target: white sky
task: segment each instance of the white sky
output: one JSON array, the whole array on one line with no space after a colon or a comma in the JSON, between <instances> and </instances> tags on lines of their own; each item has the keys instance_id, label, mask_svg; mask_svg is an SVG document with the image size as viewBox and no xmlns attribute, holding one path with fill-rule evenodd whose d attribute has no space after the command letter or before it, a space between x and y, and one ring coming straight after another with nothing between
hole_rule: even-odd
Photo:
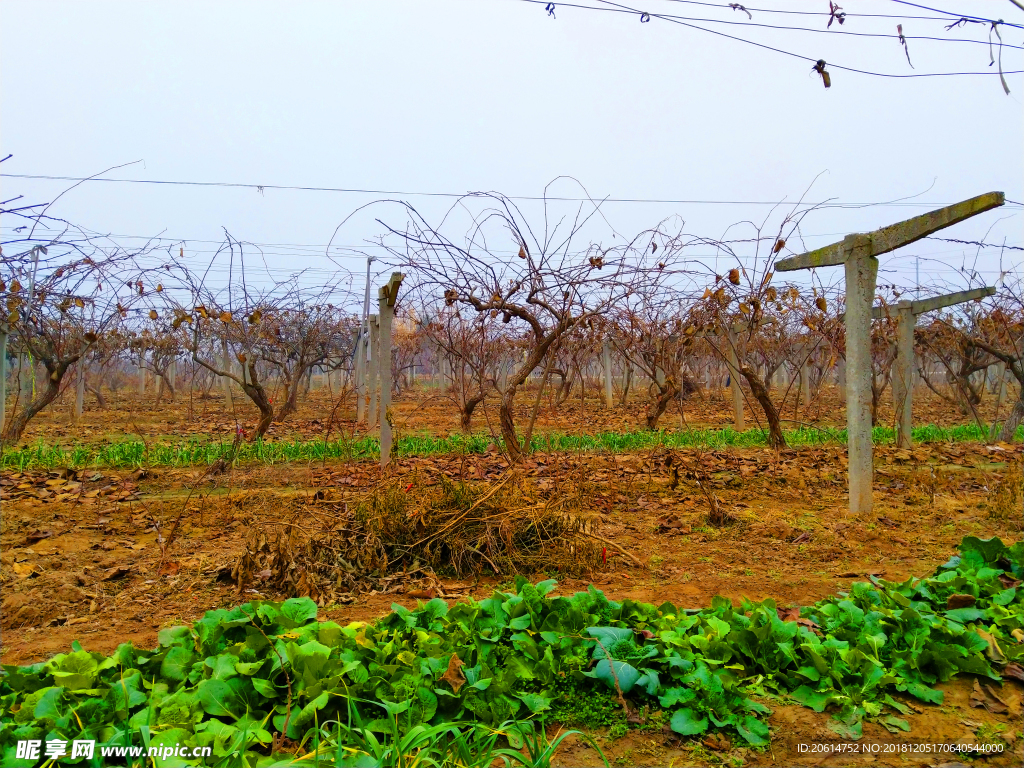
<instances>
[{"instance_id":1,"label":"white sky","mask_svg":"<svg viewBox=\"0 0 1024 768\"><path fill-rule=\"evenodd\" d=\"M911 68L897 39L693 23L829 62L833 87L826 91L808 62L665 21L560 6L552 19L541 5L515 0L347 0L343 2L5 2L0 5L0 145L3 173L83 177L132 160L144 162L108 174L120 178L439 192L498 191L511 195L542 195L544 185L562 174L578 178L594 197L732 201L797 200L814 181L806 200L866 203L914 196L916 205L818 211L805 221L806 247L815 247L991 190L1003 190L1011 201L1024 200L1021 104L1024 77L1007 75L1011 96L1004 95L997 76L890 79L840 71L835 64L884 73L990 72L987 26L970 25L947 32L934 13L883 0L845 0L850 19L832 31L894 34L901 20L905 35L979 39L978 45L909 39ZM66 195L50 212L101 232L185 239L187 253L197 258L216 248L224 227L241 240L268 244L265 259L276 277L312 266L305 282L316 283L332 265L322 254L336 227L355 208L378 195L88 182ZM722 238L730 223L767 216L767 206L607 203L603 212L617 230L630 235L677 214L691 233ZM914 256L921 256L921 283L964 285L950 269L975 260L976 249L930 239L883 258L881 282L914 283ZM939 236L1022 245L1022 209L1011 205L945 231ZM358 246L382 231L375 216L401 228L404 212L394 205L358 215L339 233L334 243ZM643 11L746 23L742 12L668 0L644 0ZM1024 15L1007 0L933 0L940 8L1024 23ZM70 183L3 177L0 200L24 194L22 203L48 201ZM828 17L752 12L756 23L824 29ZM827 11L827 0L750 0L751 8ZM409 196L428 219L439 220L451 199ZM986 250L977 262L991 282L998 276L998 251ZM1003 48L1003 70L1024 70L1022 50ZM1001 28L1004 43L1024 45L1021 29ZM0 223L4 241L19 222L7 215ZM578 197L580 189L565 181L553 193ZM352 255L341 260L359 274L365 260ZM1021 263L1019 251L1004 255L1004 265ZM857 13L895 14L902 18L865 18Z\"/></svg>"}]
</instances>

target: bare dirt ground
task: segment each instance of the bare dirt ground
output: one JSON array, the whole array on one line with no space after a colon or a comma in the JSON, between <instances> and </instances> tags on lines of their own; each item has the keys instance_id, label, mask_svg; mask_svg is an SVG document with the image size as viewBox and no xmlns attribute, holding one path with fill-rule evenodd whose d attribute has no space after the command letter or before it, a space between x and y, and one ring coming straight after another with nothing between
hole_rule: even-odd
<instances>
[{"instance_id":1,"label":"bare dirt ground","mask_svg":"<svg viewBox=\"0 0 1024 768\"><path fill-rule=\"evenodd\" d=\"M708 495L686 478L675 489L662 452L534 455L522 471L542 488L556 488L570 474L587 478L597 534L609 541L607 560L584 579L560 578L560 592L572 593L593 582L611 598L701 607L714 597L775 599L780 606L806 605L874 574L893 581L932 572L966 535L1019 540L1022 526L1018 511L999 508L994 495L1012 463L1022 461L1023 447L932 443L907 452L881 446L876 453L876 508L870 517L850 517L845 510L845 451L837 449L681 451L676 454L702 470ZM121 642L153 647L160 627L196 620L207 610L253 599L280 599L287 596L258 586L240 592L229 576L255 526L290 520L323 502L325 489L343 499L359 497L381 478L380 468L370 462L242 467L211 477L203 469L87 470L71 480L80 487L42 499L13 489L47 484L66 488L69 478L47 473L5 474L0 564L2 590L2 664L24 664L43 660L80 640L84 648L110 653ZM841 743L826 726L828 716L800 707L773 705L771 750L758 753L712 739L681 743L661 731L637 731L603 744L610 759L624 765L939 765L968 760L958 756L883 751L910 742L1008 741L1005 754L983 760L989 765L1022 765L1021 688L1010 682L1002 687L1011 712L1000 716L969 706L971 680L945 684L946 702L909 716L913 731L902 740L868 723L862 744L878 743L882 751L860 755L799 752L799 744ZM441 574L436 578L399 580L385 593L346 595L326 604L321 613L334 621L373 620L397 603L411 607L426 596L487 596L500 581L493 577ZM176 408L145 412L133 405L130 427L110 413L91 413L83 426L103 440L116 433L179 434L201 426L203 435L229 416L218 401L206 401L201 419ZM400 459L389 470L416 483L434 483L440 475L490 481L508 469L495 451L484 455ZM620 419L635 419L640 406L610 413L589 402L575 410L570 404L542 416L545 429L577 432L626 427ZM425 407L409 399L399 403L409 428L439 433L458 428L450 406ZM565 765L599 765L594 751L571 746L559 755ZM58 413L33 426L33 435L53 439L65 414ZM712 503L735 519L720 529L707 523ZM298 429L321 416L313 397L295 421ZM712 398L700 413L707 425L728 412ZM823 408L831 424L838 420L834 409ZM963 423L950 412L948 423Z\"/></svg>"}]
</instances>

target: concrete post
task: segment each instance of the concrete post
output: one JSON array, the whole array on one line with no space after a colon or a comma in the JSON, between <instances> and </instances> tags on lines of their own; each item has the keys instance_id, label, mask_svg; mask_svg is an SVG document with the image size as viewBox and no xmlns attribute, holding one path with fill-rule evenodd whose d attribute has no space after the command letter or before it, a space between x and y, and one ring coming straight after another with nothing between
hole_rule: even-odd
<instances>
[{"instance_id":1,"label":"concrete post","mask_svg":"<svg viewBox=\"0 0 1024 768\"><path fill-rule=\"evenodd\" d=\"M728 364L734 416L734 426L737 432L745 430L743 403L743 395L740 383L739 364L737 349L738 335L735 330L729 328L727 332L728 342Z\"/></svg>"},{"instance_id":2,"label":"concrete post","mask_svg":"<svg viewBox=\"0 0 1024 768\"><path fill-rule=\"evenodd\" d=\"M391 343L391 332L394 309L392 304L388 300L386 295L381 295L379 302L379 360L378 364L380 376L380 458L382 468L389 463L392 444L392 433L391 416L389 412L391 400L392 378Z\"/></svg>"},{"instance_id":3,"label":"concrete post","mask_svg":"<svg viewBox=\"0 0 1024 768\"><path fill-rule=\"evenodd\" d=\"M910 302L901 302L897 307L897 350L892 381L894 408L897 418L897 447L907 449L911 447L914 352L914 328L916 320Z\"/></svg>"},{"instance_id":4,"label":"concrete post","mask_svg":"<svg viewBox=\"0 0 1024 768\"><path fill-rule=\"evenodd\" d=\"M856 514L870 512L872 508L872 452L870 414L871 396L871 361L870 338L873 299L878 269L878 256L917 241L937 231L1004 204L1005 196L1000 192L992 192L876 230L870 234L848 235L843 241L776 262L775 269L779 272L844 265L846 276L846 361L849 368L847 376L847 418L849 451L850 511ZM994 289L985 288L950 295L938 300L912 302L914 314L993 293Z\"/></svg>"},{"instance_id":5,"label":"concrete post","mask_svg":"<svg viewBox=\"0 0 1024 768\"><path fill-rule=\"evenodd\" d=\"M604 379L604 391L605 407L612 410L613 404L613 392L611 346L609 341L605 340L603 343L603 348L602 353L603 357Z\"/></svg>"},{"instance_id":6,"label":"concrete post","mask_svg":"<svg viewBox=\"0 0 1024 768\"><path fill-rule=\"evenodd\" d=\"M222 342L221 346L222 354L222 363L223 369L226 373L230 373L231 369L231 362L226 337L222 337ZM229 409L233 409L233 395L231 387L231 381L226 375L222 379L222 387L225 394L226 403Z\"/></svg>"},{"instance_id":7,"label":"concrete post","mask_svg":"<svg viewBox=\"0 0 1024 768\"><path fill-rule=\"evenodd\" d=\"M76 381L76 392L73 415L74 422L78 422L82 418L84 407L85 377L85 371L86 363L84 357L77 362Z\"/></svg>"},{"instance_id":8,"label":"concrete post","mask_svg":"<svg viewBox=\"0 0 1024 768\"><path fill-rule=\"evenodd\" d=\"M0 326L0 433L2 435L5 423L6 403L7 363L7 346L8 332L6 326Z\"/></svg>"},{"instance_id":9,"label":"concrete post","mask_svg":"<svg viewBox=\"0 0 1024 768\"><path fill-rule=\"evenodd\" d=\"M872 368L871 351L871 312L876 284L878 261L875 256L853 253L858 240L857 236L849 236L843 241L849 255L845 263L846 291L846 316L847 410L849 493L849 511L854 514L868 514L872 511L873 453L871 419L872 392L871 387Z\"/></svg>"},{"instance_id":10,"label":"concrete post","mask_svg":"<svg viewBox=\"0 0 1024 768\"><path fill-rule=\"evenodd\" d=\"M836 364L836 379L840 404L846 404L846 362L845 357L840 357Z\"/></svg>"},{"instance_id":11,"label":"concrete post","mask_svg":"<svg viewBox=\"0 0 1024 768\"><path fill-rule=\"evenodd\" d=\"M800 390L802 407L805 409L809 407L811 401L810 380L810 365L806 362L801 366L800 373Z\"/></svg>"},{"instance_id":12,"label":"concrete post","mask_svg":"<svg viewBox=\"0 0 1024 768\"><path fill-rule=\"evenodd\" d=\"M996 365L997 374L996 381L997 405L997 409L1001 409L1006 402L1007 392L1007 385L1008 375L1006 369L1006 365L1003 361Z\"/></svg>"},{"instance_id":13,"label":"concrete post","mask_svg":"<svg viewBox=\"0 0 1024 768\"><path fill-rule=\"evenodd\" d=\"M369 341L370 349L367 386L369 391L369 410L367 416L367 425L371 428L377 426L379 411L377 401L377 386L379 378L380 350L379 320L377 314L369 316Z\"/></svg>"},{"instance_id":14,"label":"concrete post","mask_svg":"<svg viewBox=\"0 0 1024 768\"><path fill-rule=\"evenodd\" d=\"M167 371L167 376L168 382L171 388L176 388L176 360L172 360L169 365Z\"/></svg>"},{"instance_id":15,"label":"concrete post","mask_svg":"<svg viewBox=\"0 0 1024 768\"><path fill-rule=\"evenodd\" d=\"M363 423L365 418L366 380L366 335L365 330L361 330L355 346L354 361L354 387L356 398L356 423Z\"/></svg>"}]
</instances>

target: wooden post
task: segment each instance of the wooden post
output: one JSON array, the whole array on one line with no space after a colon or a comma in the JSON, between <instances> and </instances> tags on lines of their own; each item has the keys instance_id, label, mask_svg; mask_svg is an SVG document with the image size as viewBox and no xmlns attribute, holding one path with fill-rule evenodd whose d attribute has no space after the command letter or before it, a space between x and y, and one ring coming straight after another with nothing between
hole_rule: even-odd
<instances>
[{"instance_id":1,"label":"wooden post","mask_svg":"<svg viewBox=\"0 0 1024 768\"><path fill-rule=\"evenodd\" d=\"M1004 204L1005 198L1001 192L990 193L883 228L869 234L848 235L844 240L814 251L778 261L775 270L781 272L820 267L844 265L846 274L846 315L847 413L849 476L849 511L855 514L871 513L872 505L872 483L873 477L870 409L871 405L871 363L870 336L873 300L878 266L877 257L923 238L939 230Z\"/></svg>"},{"instance_id":2,"label":"wooden post","mask_svg":"<svg viewBox=\"0 0 1024 768\"><path fill-rule=\"evenodd\" d=\"M602 353L603 357L604 379L604 391L605 407L612 410L613 404L613 394L611 344L607 339L603 343L603 348Z\"/></svg>"},{"instance_id":3,"label":"wooden post","mask_svg":"<svg viewBox=\"0 0 1024 768\"><path fill-rule=\"evenodd\" d=\"M379 293L379 364L381 389L380 402L380 459L382 468L389 464L392 444L392 421L389 409L391 400L392 376L391 353L391 331L395 305L399 288L404 277L401 273L393 273L387 285L380 288Z\"/></svg>"},{"instance_id":4,"label":"wooden post","mask_svg":"<svg viewBox=\"0 0 1024 768\"><path fill-rule=\"evenodd\" d=\"M367 416L367 427L372 428L378 425L377 387L379 376L379 359L380 353L379 338L379 319L377 314L369 315L369 352L367 386L369 393L369 408Z\"/></svg>"},{"instance_id":5,"label":"wooden post","mask_svg":"<svg viewBox=\"0 0 1024 768\"><path fill-rule=\"evenodd\" d=\"M739 363L737 346L738 342L738 335L736 329L730 328L727 332L728 343L729 347L728 354L728 367L730 379L730 385L734 415L734 427L737 432L745 429L742 388L740 384Z\"/></svg>"}]
</instances>

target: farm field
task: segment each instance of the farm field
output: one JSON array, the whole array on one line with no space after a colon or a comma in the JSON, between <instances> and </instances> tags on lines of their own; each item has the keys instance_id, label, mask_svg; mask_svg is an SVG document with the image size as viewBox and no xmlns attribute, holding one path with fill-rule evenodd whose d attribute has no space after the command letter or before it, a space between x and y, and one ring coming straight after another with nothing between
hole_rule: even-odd
<instances>
[{"instance_id":1,"label":"farm field","mask_svg":"<svg viewBox=\"0 0 1024 768\"><path fill-rule=\"evenodd\" d=\"M0 574L3 581L3 665L32 665L68 651L76 641L87 651L110 655L127 641L139 649L153 648L171 627L196 623L209 611L253 601L313 597L320 622L375 622L389 616L393 604L412 611L432 601L484 601L496 591L516 593L513 567L533 583L556 579L554 597L596 588L611 601L706 609L718 595L733 602L774 600L780 616L793 621L799 610L849 591L854 583L878 579L891 584L929 575L954 555L965 538L1021 540L1021 445L949 438L967 429L953 409L923 398L922 409L947 436L904 450L883 443L876 448L875 509L869 518L846 512L845 447L824 435L776 452L752 440L715 444L731 414L723 397L710 392L685 404L701 417L666 430L660 442L642 443L638 412L621 407L609 412L592 400L540 411L537 435L636 434L634 447L616 451L600 444L576 450L538 449L514 469L484 434L461 451L411 448L383 472L375 458L244 460L213 473L209 463L167 464L92 461L78 466L8 465L17 448L4 455ZM994 701L978 695L971 675L938 684L942 702L899 701L908 732L867 716L860 740L849 743L833 727L832 716L763 690L767 731L763 743L750 744L728 727L685 738L671 728L655 697L627 714L612 690L562 694L547 714L551 727L578 728L593 737L609 760L624 765L726 765L937 764L933 754L824 755L801 753L800 744L999 743L1005 752L985 758L989 765L1018 765L1022 756L1021 686L1007 681ZM541 546L540 567L492 542L483 548L491 529L455 530L478 539L457 570L398 556L384 569L379 561L342 581L325 568L324 547L333 546L358 557L369 545L346 532L349 512L370 499L388 509L396 493L416 502L446 490L446 482L466 485L479 498L516 487L505 507L527 500L537 508L565 499L576 526L563 533L577 550L554 537ZM136 439L147 447L203 434L229 441L236 424L220 398L160 407L131 398L105 411L87 410L79 426L58 406L34 422L22 443L97 447ZM459 432L450 410L423 396L397 400L396 437L442 438ZM271 428L266 444L323 441L331 411L328 393L314 390L291 422ZM569 738L558 752L555 765L601 765L596 750ZM812 429L841 426L841 412L826 389L818 414L801 420ZM349 413L338 409L332 429L350 441L358 439ZM705 435L688 447L671 447L671 435Z\"/></svg>"},{"instance_id":2,"label":"farm field","mask_svg":"<svg viewBox=\"0 0 1024 768\"><path fill-rule=\"evenodd\" d=\"M202 3L63 3L6 0L0 34L2 133L0 216L0 768L1021 768L1024 758L1024 162L1019 142L1024 0L939 4L891 0L484 2Z\"/></svg>"},{"instance_id":3,"label":"farm field","mask_svg":"<svg viewBox=\"0 0 1024 768\"><path fill-rule=\"evenodd\" d=\"M207 462L211 454L203 453L194 459L186 458L188 446L230 445L239 427L250 430L259 413L247 399L236 397L230 407L219 393L204 397L187 393L172 402L122 391L103 409L86 407L78 424L72 420L72 397L63 398L31 421L20 441L5 451L4 466L51 461L45 456L58 450L53 460L66 463L130 464L144 457L160 463ZM396 398L392 406L395 417L395 438L404 450L417 453L456 450L484 451L497 433L497 407L485 399L474 416L470 438L460 428L458 412L451 397L428 381L423 385ZM593 381L589 392L555 406L550 393L537 412L535 435L557 441L553 447L572 447L569 436L630 435L621 439L622 447L648 446L663 439L644 427L645 400L632 394L625 405L620 402L621 392L616 390L616 405L609 411L598 399ZM262 442L279 446L271 455L286 458L316 458L316 453L291 451L289 447L328 441L335 455L378 455L375 432L355 423L352 407L336 409L337 398L325 387L310 391L293 417L273 424ZM757 413L745 403L745 435L733 431L733 410L726 391L714 387L696 392L666 413L658 426L671 442L724 446L765 444ZM823 385L807 407L794 405L792 392L782 414L787 433L799 444L841 443L845 438L845 408L834 386ZM922 426L916 439L978 439L982 431L950 401L920 387L915 395L915 421ZM879 440L893 441L891 396L879 403L878 426ZM1001 410L990 396L976 406L978 418L989 425ZM528 421L531 407L525 396L514 411L517 420Z\"/></svg>"}]
</instances>

